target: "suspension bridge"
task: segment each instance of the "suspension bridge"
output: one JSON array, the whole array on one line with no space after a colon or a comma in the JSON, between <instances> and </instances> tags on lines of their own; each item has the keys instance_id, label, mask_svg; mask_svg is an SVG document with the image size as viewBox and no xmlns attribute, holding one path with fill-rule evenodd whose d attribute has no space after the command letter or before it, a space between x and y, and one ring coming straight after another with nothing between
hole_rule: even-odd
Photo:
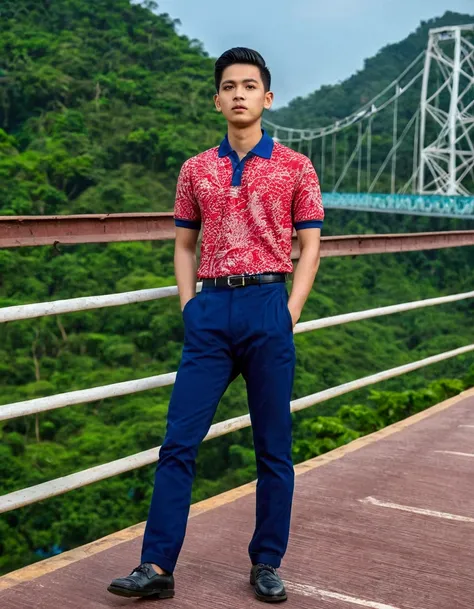
<instances>
[{"instance_id":1,"label":"suspension bridge","mask_svg":"<svg viewBox=\"0 0 474 609\"><path fill-rule=\"evenodd\" d=\"M474 24L434 29L430 31L427 48L414 59L399 76L372 99L349 115L324 126L303 128L280 125L265 118L264 125L274 139L297 149L311 158L318 172L323 190L325 207L334 208L474 219L474 145L471 132L474 122ZM389 121L393 124L390 137L383 130ZM406 111L413 107L414 100L419 100L411 116ZM380 159L378 166L374 159Z\"/></svg>"},{"instance_id":2,"label":"suspension bridge","mask_svg":"<svg viewBox=\"0 0 474 609\"><path fill-rule=\"evenodd\" d=\"M374 609L472 609L472 564L474 496L472 485L472 442L474 390L470 390L410 418L295 467L297 478L291 541L282 574L291 597L288 604L299 609L367 607ZM319 128L295 128L264 121L273 137L309 155L319 172L326 207L464 218L473 218L474 148L470 135L472 127L474 47L471 41L474 25L431 30L426 52L417 57L394 82L352 115ZM256 602L246 580L248 567L245 549L254 522L254 482L192 506L187 537L176 573L178 585L176 608L247 607ZM129 604L107 594L105 587L112 578L133 569L143 533L143 523L0 578L0 607L7 609L45 609L53 606L103 608ZM109 214L88 216L0 218L0 247L12 247L164 239L174 238L172 214ZM80 488L156 462L159 446L0 496L0 513L11 513ZM322 257L370 254L474 246L474 230L432 233L325 237L322 242ZM1 405L0 422L174 384L175 371L161 375ZM162 288L5 307L0 310L0 323L124 305L178 296L176 285ZM454 349L373 374L292 401L292 411L298 411L340 395L453 358L474 352L474 344L463 344ZM325 328L474 298L474 291L376 308L298 323L295 335ZM211 426L206 441L251 426L248 414ZM389 139L377 137L382 112L391 113L392 131ZM408 94L419 94L420 104L410 118L400 111ZM383 158L377 167L372 160Z\"/></svg>"}]
</instances>

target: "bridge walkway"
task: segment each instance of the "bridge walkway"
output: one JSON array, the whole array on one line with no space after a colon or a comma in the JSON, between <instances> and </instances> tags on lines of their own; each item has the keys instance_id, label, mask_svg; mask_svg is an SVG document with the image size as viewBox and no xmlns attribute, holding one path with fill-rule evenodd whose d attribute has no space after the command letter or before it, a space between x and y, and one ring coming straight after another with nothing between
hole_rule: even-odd
<instances>
[{"instance_id":1,"label":"bridge walkway","mask_svg":"<svg viewBox=\"0 0 474 609\"><path fill-rule=\"evenodd\" d=\"M392 426L319 457L296 466L296 488L290 545L280 572L290 596L285 606L301 609L349 609L356 607L379 609L473 609L474 599L474 388ZM251 483L193 506L185 543L176 572L177 595L171 601L139 600L140 607L152 607L156 603L167 603L176 609L225 608L239 609L262 606L254 597L248 582L249 563L246 551L254 524L255 484ZM133 606L136 601L113 596L105 590L112 577L127 573L138 564L143 523L90 544L0 578L0 608L5 609L95 609Z\"/></svg>"}]
</instances>

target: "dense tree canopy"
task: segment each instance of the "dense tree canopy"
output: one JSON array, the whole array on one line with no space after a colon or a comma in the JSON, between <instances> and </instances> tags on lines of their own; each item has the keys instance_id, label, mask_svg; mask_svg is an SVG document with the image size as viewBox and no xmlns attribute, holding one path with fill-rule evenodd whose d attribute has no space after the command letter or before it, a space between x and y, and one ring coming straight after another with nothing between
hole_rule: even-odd
<instances>
[{"instance_id":1,"label":"dense tree canopy","mask_svg":"<svg viewBox=\"0 0 474 609\"><path fill-rule=\"evenodd\" d=\"M155 16L151 11L155 4L131 5L129 0L102 0L92 3L81 0L42 1L17 0L2 4L0 26L0 68L2 72L0 92L0 186L2 193L0 214L70 213L118 211L160 210L171 207L174 182L179 166L192 155L215 144L222 135L223 123L212 108L213 64L198 42L176 34L174 22L166 15Z\"/></svg>"}]
</instances>

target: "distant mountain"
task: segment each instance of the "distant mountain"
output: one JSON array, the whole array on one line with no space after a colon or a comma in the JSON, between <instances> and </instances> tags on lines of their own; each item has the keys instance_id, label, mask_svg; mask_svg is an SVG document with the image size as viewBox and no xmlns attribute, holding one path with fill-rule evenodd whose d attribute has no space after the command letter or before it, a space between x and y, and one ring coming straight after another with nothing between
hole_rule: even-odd
<instances>
[{"instance_id":1,"label":"distant mountain","mask_svg":"<svg viewBox=\"0 0 474 609\"><path fill-rule=\"evenodd\" d=\"M474 14L469 15L448 11L441 17L422 22L416 31L400 42L383 47L374 57L364 60L364 68L340 84L324 86L307 96L295 98L285 107L267 114L269 119L283 125L301 128L323 125L346 116L360 107L393 81L426 47L429 29L450 25L460 25L474 22ZM418 103L420 98L412 96L412 103ZM411 115L415 108L411 108Z\"/></svg>"}]
</instances>

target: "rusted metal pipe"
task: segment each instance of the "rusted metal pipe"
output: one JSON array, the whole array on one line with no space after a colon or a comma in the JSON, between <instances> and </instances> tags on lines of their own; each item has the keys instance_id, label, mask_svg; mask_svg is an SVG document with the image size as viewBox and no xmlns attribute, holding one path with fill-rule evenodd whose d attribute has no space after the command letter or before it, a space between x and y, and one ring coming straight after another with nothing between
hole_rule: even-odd
<instances>
[{"instance_id":1,"label":"rusted metal pipe","mask_svg":"<svg viewBox=\"0 0 474 609\"><path fill-rule=\"evenodd\" d=\"M174 239L175 231L173 213L159 213L92 214L61 216L0 216L0 248L68 244L103 243L127 241L157 240Z\"/></svg>"},{"instance_id":2,"label":"rusted metal pipe","mask_svg":"<svg viewBox=\"0 0 474 609\"><path fill-rule=\"evenodd\" d=\"M123 241L168 240L175 238L175 230L172 212L157 212L151 213L106 214L65 216L0 216L0 248L5 248L49 245L122 242ZM474 245L474 230L402 234L377 234L321 237L321 257L390 253L409 251L415 251ZM293 236L292 258L299 258L299 250L296 236Z\"/></svg>"}]
</instances>

